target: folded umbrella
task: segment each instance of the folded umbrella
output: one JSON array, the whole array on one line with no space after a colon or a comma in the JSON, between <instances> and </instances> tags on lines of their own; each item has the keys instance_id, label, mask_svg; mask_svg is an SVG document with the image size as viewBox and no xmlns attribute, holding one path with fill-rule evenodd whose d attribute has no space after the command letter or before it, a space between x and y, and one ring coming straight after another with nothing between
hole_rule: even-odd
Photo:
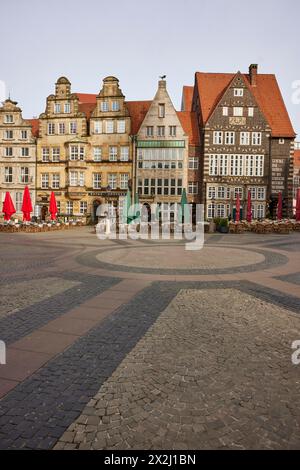
<instances>
[{"instance_id":1,"label":"folded umbrella","mask_svg":"<svg viewBox=\"0 0 300 470\"><path fill-rule=\"evenodd\" d=\"M5 197L3 204L3 208L2 210L4 214L4 220L10 220L11 216L16 212L14 205L9 192L6 192Z\"/></svg>"},{"instance_id":2,"label":"folded umbrella","mask_svg":"<svg viewBox=\"0 0 300 470\"><path fill-rule=\"evenodd\" d=\"M236 200L236 210L235 221L238 222L240 221L240 196L238 192Z\"/></svg>"},{"instance_id":3,"label":"folded umbrella","mask_svg":"<svg viewBox=\"0 0 300 470\"><path fill-rule=\"evenodd\" d=\"M23 197L22 207L21 209L23 213L23 221L30 221L31 219L30 214L33 210L31 200L28 186L25 186Z\"/></svg>"},{"instance_id":4,"label":"folded umbrella","mask_svg":"<svg viewBox=\"0 0 300 470\"><path fill-rule=\"evenodd\" d=\"M52 190L50 197L49 211L51 216L51 220L56 220L57 212L58 212L57 207L57 205L55 195L53 191Z\"/></svg>"},{"instance_id":5,"label":"folded umbrella","mask_svg":"<svg viewBox=\"0 0 300 470\"><path fill-rule=\"evenodd\" d=\"M252 219L252 210L251 197L251 193L252 192L248 191L247 208L247 222L250 223L251 223Z\"/></svg>"}]
</instances>

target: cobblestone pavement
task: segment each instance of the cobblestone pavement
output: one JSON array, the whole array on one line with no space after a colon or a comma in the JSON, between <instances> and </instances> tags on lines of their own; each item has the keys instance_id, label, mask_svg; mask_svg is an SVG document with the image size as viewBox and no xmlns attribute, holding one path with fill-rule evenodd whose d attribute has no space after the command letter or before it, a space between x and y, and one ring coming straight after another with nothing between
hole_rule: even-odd
<instances>
[{"instance_id":1,"label":"cobblestone pavement","mask_svg":"<svg viewBox=\"0 0 300 470\"><path fill-rule=\"evenodd\" d=\"M0 267L1 277L0 338L7 344L7 365L0 364L0 448L51 449L135 449L139 448L176 449L252 448L275 449L300 448L299 366L291 364L292 342L300 339L300 293L299 288L300 234L280 235L207 235L203 253L188 254L182 242L169 241L98 240L89 226L67 232L50 232L35 234L0 234Z\"/></svg>"}]
</instances>

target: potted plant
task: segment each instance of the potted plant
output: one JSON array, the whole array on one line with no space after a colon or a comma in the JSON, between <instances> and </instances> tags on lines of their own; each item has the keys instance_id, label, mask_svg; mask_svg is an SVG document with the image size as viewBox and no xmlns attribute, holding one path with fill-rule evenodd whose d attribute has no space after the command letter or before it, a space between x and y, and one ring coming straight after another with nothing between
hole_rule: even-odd
<instances>
[{"instance_id":1,"label":"potted plant","mask_svg":"<svg viewBox=\"0 0 300 470\"><path fill-rule=\"evenodd\" d=\"M229 228L228 219L226 218L220 218L217 228L217 230L221 233L227 233L229 232Z\"/></svg>"}]
</instances>

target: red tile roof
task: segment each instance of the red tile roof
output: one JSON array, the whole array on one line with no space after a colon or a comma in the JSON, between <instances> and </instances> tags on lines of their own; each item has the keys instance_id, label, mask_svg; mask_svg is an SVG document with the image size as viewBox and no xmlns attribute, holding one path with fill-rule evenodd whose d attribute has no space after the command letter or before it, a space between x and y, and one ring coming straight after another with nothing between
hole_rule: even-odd
<instances>
[{"instance_id":1,"label":"red tile roof","mask_svg":"<svg viewBox=\"0 0 300 470\"><path fill-rule=\"evenodd\" d=\"M32 129L32 133L34 137L38 137L39 133L39 119L27 119L27 120L31 125Z\"/></svg>"},{"instance_id":2,"label":"red tile roof","mask_svg":"<svg viewBox=\"0 0 300 470\"><path fill-rule=\"evenodd\" d=\"M95 94L76 93L75 93L78 98L80 103L92 103L96 104L96 99L97 95Z\"/></svg>"},{"instance_id":3,"label":"red tile roof","mask_svg":"<svg viewBox=\"0 0 300 470\"><path fill-rule=\"evenodd\" d=\"M193 86L183 86L182 101L181 107L182 111L191 111L192 107L192 103L194 88Z\"/></svg>"},{"instance_id":4,"label":"red tile roof","mask_svg":"<svg viewBox=\"0 0 300 470\"><path fill-rule=\"evenodd\" d=\"M300 169L300 150L295 150L294 153L294 168L296 169Z\"/></svg>"},{"instance_id":5,"label":"red tile roof","mask_svg":"<svg viewBox=\"0 0 300 470\"><path fill-rule=\"evenodd\" d=\"M179 112L177 112L178 117L180 121L185 133L188 135L189 139L189 144L194 145L200 145L199 139L199 135L197 121L197 117L195 112L183 111Z\"/></svg>"},{"instance_id":6,"label":"red tile roof","mask_svg":"<svg viewBox=\"0 0 300 470\"><path fill-rule=\"evenodd\" d=\"M270 126L274 137L289 137L293 138L295 134L280 91L275 75L267 74L257 74L257 86L252 86L250 82L250 78L248 74L243 74L245 81L255 98ZM198 89L204 124L207 121L219 101L236 74L224 73L208 73L196 72L196 85Z\"/></svg>"},{"instance_id":7,"label":"red tile roof","mask_svg":"<svg viewBox=\"0 0 300 470\"><path fill-rule=\"evenodd\" d=\"M129 112L131 119L131 134L133 135L137 134L142 123L149 109L152 102L153 101L126 101L125 103Z\"/></svg>"}]
</instances>

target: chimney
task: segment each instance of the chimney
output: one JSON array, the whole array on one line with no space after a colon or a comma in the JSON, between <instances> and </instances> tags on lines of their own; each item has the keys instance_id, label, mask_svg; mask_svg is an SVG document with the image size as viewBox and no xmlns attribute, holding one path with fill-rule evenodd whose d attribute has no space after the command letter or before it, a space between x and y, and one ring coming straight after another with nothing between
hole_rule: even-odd
<instances>
[{"instance_id":1,"label":"chimney","mask_svg":"<svg viewBox=\"0 0 300 470\"><path fill-rule=\"evenodd\" d=\"M158 83L159 88L167 89L166 88L166 80L159 80Z\"/></svg>"},{"instance_id":2,"label":"chimney","mask_svg":"<svg viewBox=\"0 0 300 470\"><path fill-rule=\"evenodd\" d=\"M256 64L251 64L249 67L249 71L250 83L252 86L256 86L257 84L257 77L258 65Z\"/></svg>"}]
</instances>

